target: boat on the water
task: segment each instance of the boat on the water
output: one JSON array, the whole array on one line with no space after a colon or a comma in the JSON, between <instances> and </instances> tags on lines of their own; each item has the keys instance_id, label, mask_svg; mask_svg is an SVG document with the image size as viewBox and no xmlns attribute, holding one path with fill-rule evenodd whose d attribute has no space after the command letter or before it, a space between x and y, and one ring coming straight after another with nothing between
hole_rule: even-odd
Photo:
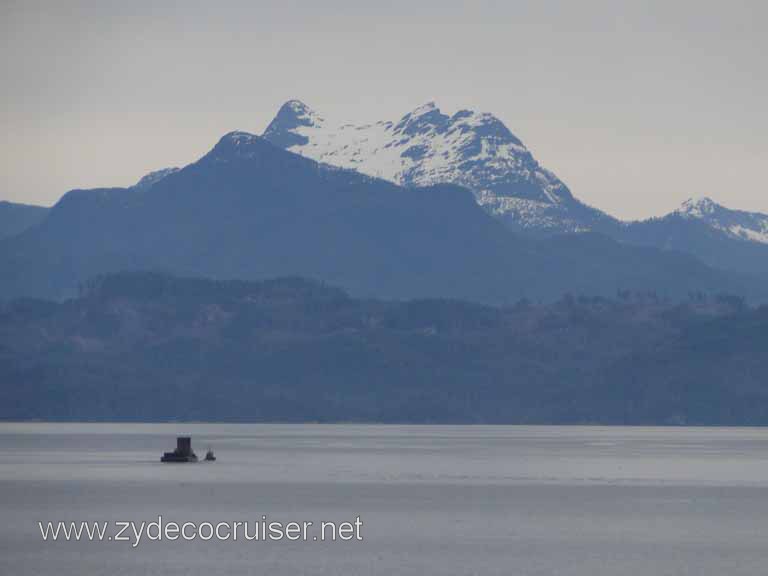
<instances>
[{"instance_id":1,"label":"boat on the water","mask_svg":"<svg viewBox=\"0 0 768 576\"><path fill-rule=\"evenodd\" d=\"M205 459L205 461L216 461L216 458L214 454L212 449L208 448L210 449L206 452Z\"/></svg>"},{"instance_id":2,"label":"boat on the water","mask_svg":"<svg viewBox=\"0 0 768 576\"><path fill-rule=\"evenodd\" d=\"M161 458L161 462L168 463L177 463L198 462L198 459L191 447L191 437L177 437L177 448L172 452L165 452Z\"/></svg>"}]
</instances>

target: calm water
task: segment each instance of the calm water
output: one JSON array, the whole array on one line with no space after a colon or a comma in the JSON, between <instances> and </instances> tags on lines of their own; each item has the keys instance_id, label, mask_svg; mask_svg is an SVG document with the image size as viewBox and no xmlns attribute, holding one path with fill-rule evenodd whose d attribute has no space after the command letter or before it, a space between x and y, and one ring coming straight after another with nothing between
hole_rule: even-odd
<instances>
[{"instance_id":1,"label":"calm water","mask_svg":"<svg viewBox=\"0 0 768 576\"><path fill-rule=\"evenodd\" d=\"M565 575L754 575L768 573L768 430L740 429L381 426L26 424L0 423L0 575L51 574L72 575L109 574L430 575L434 574ZM362 542L143 541L134 549L129 542L43 542L37 521L154 521L161 514L166 522L211 522L267 519L285 522L363 520ZM213 464L165 465L158 463L160 453L173 447L176 434L190 434L199 456L211 445L220 459Z\"/></svg>"}]
</instances>

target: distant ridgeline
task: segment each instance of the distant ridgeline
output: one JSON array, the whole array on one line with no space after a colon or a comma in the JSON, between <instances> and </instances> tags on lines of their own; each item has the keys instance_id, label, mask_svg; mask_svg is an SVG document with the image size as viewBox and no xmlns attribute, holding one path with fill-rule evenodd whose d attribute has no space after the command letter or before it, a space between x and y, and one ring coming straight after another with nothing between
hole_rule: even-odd
<instances>
[{"instance_id":1,"label":"distant ridgeline","mask_svg":"<svg viewBox=\"0 0 768 576\"><path fill-rule=\"evenodd\" d=\"M260 137L241 132L227 133L203 158L182 168L152 173L133 187L70 191L32 226L0 240L0 299L27 297L62 299L76 295L78 285L97 275L128 270L162 270L185 276L257 280L286 276L312 277L342 287L354 296L391 299L454 298L494 305L510 305L522 298L554 302L568 292L612 297L620 289L651 291L674 298L685 298L690 291L727 292L746 297L751 302L768 301L768 277L715 267L687 254L657 247L629 245L595 232L537 237L518 235L480 206L470 191L453 183L408 180L407 186L426 183L428 187L406 187L351 170L330 166L285 150ZM548 194L571 197L554 179L547 186ZM532 191L533 180L503 190ZM521 153L511 142L512 166ZM736 262L727 252L723 252L722 262Z\"/></svg>"},{"instance_id":2,"label":"distant ridgeline","mask_svg":"<svg viewBox=\"0 0 768 576\"><path fill-rule=\"evenodd\" d=\"M0 239L12 236L20 233L27 229L36 225L44 219L49 209L45 207L0 201Z\"/></svg>"},{"instance_id":3,"label":"distant ridgeline","mask_svg":"<svg viewBox=\"0 0 768 576\"><path fill-rule=\"evenodd\" d=\"M678 209L662 217L641 221L624 222L578 200L556 175L539 164L533 155L500 119L489 113L461 110L450 116L442 113L433 101L407 113L398 120L361 124L350 123L349 119L333 121L297 100L290 100L283 105L262 136L277 146L322 162L356 170L406 186L458 184L471 191L480 206L515 232L539 237L562 233L599 232L623 243L649 246L691 254L710 266L768 278L768 215L729 209L706 198L688 200ZM659 186L669 185L660 179Z\"/></svg>"},{"instance_id":4,"label":"distant ridgeline","mask_svg":"<svg viewBox=\"0 0 768 576\"><path fill-rule=\"evenodd\" d=\"M329 421L519 423L728 424L768 424L768 392L764 376L768 371L768 307L748 308L738 296L692 294L683 304L667 301L653 293L622 292L610 298L567 296L549 305L523 301L501 308L444 299L389 301L356 299L323 283L293 278L256 282L186 279L151 273L105 275L84 285L78 298L61 302L24 299L7 302L0 307L0 419L104 420Z\"/></svg>"},{"instance_id":5,"label":"distant ridgeline","mask_svg":"<svg viewBox=\"0 0 768 576\"><path fill-rule=\"evenodd\" d=\"M78 285L96 275L127 270L162 270L185 276L258 280L284 276L312 277L337 285L358 297L411 299L425 297L456 298L494 305L509 305L523 298L553 302L569 292L611 297L621 290L655 291L666 297L684 299L689 292L734 293L753 303L768 301L768 215L729 209L706 198L690 200L665 217L626 223L580 201L556 175L542 166L520 140L493 114L461 110L449 116L431 102L393 120L359 125L329 120L297 100L286 101L261 137L238 131L225 134L205 156L183 167L154 171L131 187L68 191L51 209L0 202L0 298L33 297L60 299L75 296Z\"/></svg>"}]
</instances>

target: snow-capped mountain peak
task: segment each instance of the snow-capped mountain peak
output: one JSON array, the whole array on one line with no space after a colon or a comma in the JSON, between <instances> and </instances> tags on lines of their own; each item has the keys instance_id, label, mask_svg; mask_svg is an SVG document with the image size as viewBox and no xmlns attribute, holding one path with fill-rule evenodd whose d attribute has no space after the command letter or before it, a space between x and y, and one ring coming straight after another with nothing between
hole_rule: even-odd
<instances>
[{"instance_id":1,"label":"snow-capped mountain peak","mask_svg":"<svg viewBox=\"0 0 768 576\"><path fill-rule=\"evenodd\" d=\"M568 189L555 175L541 167L521 141L496 117L488 113L463 110L447 116L433 101L419 106L396 121L382 121L366 124L353 124L328 120L298 100L291 100L283 105L264 133L263 137L276 145L321 162L355 170L405 186L423 186L441 183L454 183L465 187L473 192L479 204L514 227L542 231L570 231L590 229L595 220L609 217L576 201Z\"/></svg>"},{"instance_id":2,"label":"snow-capped mountain peak","mask_svg":"<svg viewBox=\"0 0 768 576\"><path fill-rule=\"evenodd\" d=\"M768 215L760 213L734 210L729 209L706 197L687 199L676 212L682 218L699 220L732 238L741 240L758 242L768 244Z\"/></svg>"},{"instance_id":3,"label":"snow-capped mountain peak","mask_svg":"<svg viewBox=\"0 0 768 576\"><path fill-rule=\"evenodd\" d=\"M306 143L306 138L301 135L300 128L307 128L320 127L324 122L323 118L302 102L298 100L289 100L282 106L273 120L263 134L264 138L283 148L289 149L294 146Z\"/></svg>"},{"instance_id":4,"label":"snow-capped mountain peak","mask_svg":"<svg viewBox=\"0 0 768 576\"><path fill-rule=\"evenodd\" d=\"M434 102L429 102L420 106L403 116L392 129L393 134L404 135L412 135L426 132L430 130L438 130L445 125L449 118L447 115L443 114Z\"/></svg>"},{"instance_id":5,"label":"snow-capped mountain peak","mask_svg":"<svg viewBox=\"0 0 768 576\"><path fill-rule=\"evenodd\" d=\"M684 217L695 218L704 218L708 215L714 214L719 209L723 208L717 204L709 197L699 197L697 198L691 198L682 203L680 207L676 212Z\"/></svg>"}]
</instances>

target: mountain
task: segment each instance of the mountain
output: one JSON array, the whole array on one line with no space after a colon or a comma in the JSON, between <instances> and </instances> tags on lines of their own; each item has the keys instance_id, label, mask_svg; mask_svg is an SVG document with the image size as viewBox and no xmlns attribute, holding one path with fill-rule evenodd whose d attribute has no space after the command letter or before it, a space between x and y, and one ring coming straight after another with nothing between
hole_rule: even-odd
<instances>
[{"instance_id":1,"label":"mountain","mask_svg":"<svg viewBox=\"0 0 768 576\"><path fill-rule=\"evenodd\" d=\"M167 168L161 169L148 173L143 177L132 187L136 189L145 189L149 188L167 176L175 173L179 171L179 167L171 167Z\"/></svg>"},{"instance_id":2,"label":"mountain","mask_svg":"<svg viewBox=\"0 0 768 576\"><path fill-rule=\"evenodd\" d=\"M281 276L305 276L342 286L356 296L390 298L445 297L508 305L523 297L536 300L557 298L565 292L611 295L624 289L655 290L662 296L681 297L692 291L725 291L757 298L764 297L765 286L714 270L687 256L645 247L624 246L598 234L582 234L539 241L517 237L480 208L467 190L451 184L409 189L353 171L336 168L286 151L255 135L234 131L224 136L202 159L165 176L149 186L68 191L40 224L0 243L0 298L24 297L67 298L76 294L79 286L95 275L124 270L161 270L183 275L253 280Z\"/></svg>"},{"instance_id":3,"label":"mountain","mask_svg":"<svg viewBox=\"0 0 768 576\"><path fill-rule=\"evenodd\" d=\"M297 100L290 100L283 105L264 133L264 138L285 149L325 163L355 170L406 186L418 186L451 183L469 188L480 205L514 231L539 237L557 234L588 231L598 232L621 242L689 253L712 266L768 278L768 215L729 210L707 199L685 203L681 209L665 217L635 222L622 222L577 200L563 182L539 164L519 139L497 118L490 114L462 110L451 116L442 113L433 102L413 110L397 121L382 121L371 124L353 124L330 121Z\"/></svg>"},{"instance_id":4,"label":"mountain","mask_svg":"<svg viewBox=\"0 0 768 576\"><path fill-rule=\"evenodd\" d=\"M12 203L5 201L0 201L0 239L17 234L41 222L46 216L50 209L42 206ZM147 189L165 177L178 171L180 168L172 167L150 172L139 180L132 188L139 189Z\"/></svg>"},{"instance_id":5,"label":"mountain","mask_svg":"<svg viewBox=\"0 0 768 576\"><path fill-rule=\"evenodd\" d=\"M549 171L541 167L521 141L498 119L491 114L461 110L449 117L431 102L416 109L396 121L382 121L370 124L352 124L329 121L296 99L283 105L262 136L277 146L312 159L385 179L407 187L450 183L464 186L473 192L478 203L514 230L542 234L593 230L598 223L613 223L613 218L576 200L565 184Z\"/></svg>"},{"instance_id":6,"label":"mountain","mask_svg":"<svg viewBox=\"0 0 768 576\"><path fill-rule=\"evenodd\" d=\"M334 282L360 294L380 294L392 297L434 294L497 300L510 297L511 266L516 260L524 270L530 268L535 256L513 242L506 231L480 211L465 190L452 186L408 192L388 182L323 165L282 150L255 136L238 131L225 135L204 158L146 187L70 191L55 205L42 225L0 245L0 268L9 273L0 287L0 296L28 295L60 298L75 295L78 285L97 273L141 268L167 270L182 274L226 278L261 278L299 274ZM510 272L499 272L493 258L510 263ZM437 208L433 199L438 194L442 200ZM506 277L506 281L495 282L496 276Z\"/></svg>"},{"instance_id":7,"label":"mountain","mask_svg":"<svg viewBox=\"0 0 768 576\"><path fill-rule=\"evenodd\" d=\"M280 279L257 283L213 281L144 273L103 276L88 283L79 298L59 303L26 299L0 304L0 419L179 421L368 421L438 423L551 423L768 425L768 390L763 379L768 369L768 308L754 309L731 297L709 298L699 295L680 305L648 296L622 293L621 299L566 298L548 305L525 304L501 309L451 300L384 301L355 299L335 287L299 279Z\"/></svg>"},{"instance_id":8,"label":"mountain","mask_svg":"<svg viewBox=\"0 0 768 576\"><path fill-rule=\"evenodd\" d=\"M663 217L622 224L604 232L623 242L679 251L691 254L713 267L768 278L768 215L727 209L707 198L688 200L677 210Z\"/></svg>"},{"instance_id":9,"label":"mountain","mask_svg":"<svg viewBox=\"0 0 768 576\"><path fill-rule=\"evenodd\" d=\"M685 202L676 213L682 218L688 220L697 220L706 224L712 228L721 232L730 238L768 244L768 215L765 214L728 209L714 202L709 198L705 197L698 199L691 199Z\"/></svg>"},{"instance_id":10,"label":"mountain","mask_svg":"<svg viewBox=\"0 0 768 576\"><path fill-rule=\"evenodd\" d=\"M17 234L41 222L46 215L49 209L41 206L21 204L4 201L0 201L0 239Z\"/></svg>"}]
</instances>

